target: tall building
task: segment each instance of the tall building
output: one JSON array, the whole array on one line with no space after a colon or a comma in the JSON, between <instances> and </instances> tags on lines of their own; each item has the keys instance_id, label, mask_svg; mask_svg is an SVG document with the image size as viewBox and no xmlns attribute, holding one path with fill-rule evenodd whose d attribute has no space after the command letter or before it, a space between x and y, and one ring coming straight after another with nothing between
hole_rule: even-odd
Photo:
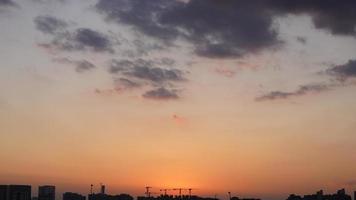
<instances>
[{"instance_id":1,"label":"tall building","mask_svg":"<svg viewBox=\"0 0 356 200\"><path fill-rule=\"evenodd\" d=\"M25 185L0 185L0 200L31 200L31 186Z\"/></svg>"},{"instance_id":2,"label":"tall building","mask_svg":"<svg viewBox=\"0 0 356 200\"><path fill-rule=\"evenodd\" d=\"M82 195L76 193L66 192L67 193L63 193L63 200L86 200L86 197Z\"/></svg>"},{"instance_id":3,"label":"tall building","mask_svg":"<svg viewBox=\"0 0 356 200\"><path fill-rule=\"evenodd\" d=\"M55 200L55 186L52 186L46 185L44 186L39 186L38 193L38 200Z\"/></svg>"},{"instance_id":4,"label":"tall building","mask_svg":"<svg viewBox=\"0 0 356 200\"><path fill-rule=\"evenodd\" d=\"M354 200L356 200L356 191L354 191Z\"/></svg>"},{"instance_id":5,"label":"tall building","mask_svg":"<svg viewBox=\"0 0 356 200\"><path fill-rule=\"evenodd\" d=\"M315 194L308 195L304 195L303 197L296 195L293 194L289 196L287 200L352 200L350 195L347 195L345 189L340 189L334 194L323 194L323 191L321 190L319 191Z\"/></svg>"},{"instance_id":6,"label":"tall building","mask_svg":"<svg viewBox=\"0 0 356 200\"><path fill-rule=\"evenodd\" d=\"M8 186L6 185L0 185L0 200L7 200L7 190Z\"/></svg>"}]
</instances>

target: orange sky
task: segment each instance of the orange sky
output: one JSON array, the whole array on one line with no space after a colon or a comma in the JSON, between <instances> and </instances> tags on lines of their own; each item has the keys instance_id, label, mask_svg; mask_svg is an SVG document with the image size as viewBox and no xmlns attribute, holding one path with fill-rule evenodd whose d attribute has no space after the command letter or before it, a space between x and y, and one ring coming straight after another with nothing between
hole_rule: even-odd
<instances>
[{"instance_id":1,"label":"orange sky","mask_svg":"<svg viewBox=\"0 0 356 200\"><path fill-rule=\"evenodd\" d=\"M59 192L69 191L87 194L92 183L98 191L100 183L107 184L109 193L129 192L133 195L144 195L146 185L153 186L156 193L160 188L185 187L195 188L192 193L207 196L217 195L226 200L228 191L242 197L256 197L269 200L284 199L291 193L313 193L321 188L330 193L340 188L345 188L350 192L356 189L356 134L355 82L334 85L326 91L302 93L300 87L306 84L323 82L334 83L325 72L332 66L343 65L354 56L356 42L355 37L336 37L323 30L315 29L310 15L290 15L273 19L273 23L278 25L278 38L284 41L284 47L265 50L238 58L220 59L201 57L192 53L192 44L180 39L169 49L142 54L142 59L159 60L163 57L174 59L175 64L164 70L178 69L183 75L181 80L161 86L162 82L151 82L134 77L143 82L135 89L116 86L118 77L108 73L112 59L129 59L133 41L142 39L148 45L157 41L141 35L127 26L108 23L104 17L92 10L96 1L35 3L31 1L17 0L18 6L4 12L0 8L0 28L0 33L0 184L31 184L35 187L42 184L55 184ZM120 44L115 53L90 51L77 52L73 51L64 52L39 45L53 40L52 35L40 33L36 28L34 18L40 15L53 15L68 22L68 33L81 27L89 27L101 31ZM160 87L174 87L167 99L160 97L147 98L147 92ZM258 101L258 97L272 91L287 91L283 94L294 93L288 97L274 100ZM95 64L95 69L79 73L75 66L80 59L85 59ZM302 37L309 41L303 44L296 37Z\"/></svg>"}]
</instances>

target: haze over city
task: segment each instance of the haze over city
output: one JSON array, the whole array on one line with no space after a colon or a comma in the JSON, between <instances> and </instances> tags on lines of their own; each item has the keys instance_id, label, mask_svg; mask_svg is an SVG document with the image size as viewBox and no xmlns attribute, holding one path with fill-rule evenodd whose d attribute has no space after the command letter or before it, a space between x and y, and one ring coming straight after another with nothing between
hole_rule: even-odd
<instances>
[{"instance_id":1,"label":"haze over city","mask_svg":"<svg viewBox=\"0 0 356 200\"><path fill-rule=\"evenodd\" d=\"M145 187L150 186L158 190L164 188L193 188L194 196L228 198L228 191L237 196L270 200L285 200L291 194L312 194L320 190L332 194L343 188L352 196L356 188L356 86L356 0L289 0L84 0L0 0L0 185L32 185L32 193L36 194L39 185L56 185L56 200L61 200L63 192L75 192L88 196L92 183L99 192L101 183L106 185L108 194L145 195Z\"/></svg>"}]
</instances>

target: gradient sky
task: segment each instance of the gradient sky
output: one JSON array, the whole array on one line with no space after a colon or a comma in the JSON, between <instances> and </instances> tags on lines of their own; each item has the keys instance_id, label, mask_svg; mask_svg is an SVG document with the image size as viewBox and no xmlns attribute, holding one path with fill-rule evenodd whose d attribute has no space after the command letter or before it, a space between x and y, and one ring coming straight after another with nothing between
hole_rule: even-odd
<instances>
[{"instance_id":1,"label":"gradient sky","mask_svg":"<svg viewBox=\"0 0 356 200\"><path fill-rule=\"evenodd\" d=\"M91 184L105 183L110 193L128 192L134 195L143 194L145 185L161 188L168 187L193 187L195 194L225 198L228 190L241 197L257 197L265 199L285 199L289 193L305 194L324 188L328 193L344 186L349 192L356 189L356 102L356 3L350 0L340 1L323 0L307 1L276 1L189 0L185 1L163 0L0 0L0 184L56 184L58 192L71 191L87 194Z\"/></svg>"}]
</instances>

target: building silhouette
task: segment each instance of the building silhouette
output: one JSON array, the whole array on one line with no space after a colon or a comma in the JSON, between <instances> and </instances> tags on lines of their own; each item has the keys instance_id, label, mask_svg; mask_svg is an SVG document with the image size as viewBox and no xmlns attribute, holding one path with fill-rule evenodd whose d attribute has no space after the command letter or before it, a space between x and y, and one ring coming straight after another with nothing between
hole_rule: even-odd
<instances>
[{"instance_id":1,"label":"building silhouette","mask_svg":"<svg viewBox=\"0 0 356 200\"><path fill-rule=\"evenodd\" d=\"M31 200L31 186L27 185L0 185L0 200Z\"/></svg>"},{"instance_id":2,"label":"building silhouette","mask_svg":"<svg viewBox=\"0 0 356 200\"><path fill-rule=\"evenodd\" d=\"M308 195L304 195L303 197L298 195L292 194L286 199L289 200L352 200L351 197L352 196L347 195L345 189L340 189L342 190L338 190L335 194L324 194L322 189L314 194Z\"/></svg>"},{"instance_id":3,"label":"building silhouette","mask_svg":"<svg viewBox=\"0 0 356 200\"><path fill-rule=\"evenodd\" d=\"M88 195L88 200L134 200L134 198L128 194L110 195L105 193L105 185L101 185L100 191L101 192L96 194L94 193Z\"/></svg>"},{"instance_id":4,"label":"building silhouette","mask_svg":"<svg viewBox=\"0 0 356 200\"><path fill-rule=\"evenodd\" d=\"M38 200L55 200L55 186L46 185L44 186L39 186L38 189Z\"/></svg>"},{"instance_id":5,"label":"building silhouette","mask_svg":"<svg viewBox=\"0 0 356 200\"><path fill-rule=\"evenodd\" d=\"M86 200L86 197L80 194L69 192L65 192L67 193L63 193L63 200Z\"/></svg>"},{"instance_id":6,"label":"building silhouette","mask_svg":"<svg viewBox=\"0 0 356 200\"><path fill-rule=\"evenodd\" d=\"M131 196L127 194L111 195L100 193L98 194L92 194L88 195L88 200L133 200L135 199Z\"/></svg>"},{"instance_id":7,"label":"building silhouette","mask_svg":"<svg viewBox=\"0 0 356 200\"><path fill-rule=\"evenodd\" d=\"M7 198L7 185L0 185L0 200L6 200Z\"/></svg>"},{"instance_id":8,"label":"building silhouette","mask_svg":"<svg viewBox=\"0 0 356 200\"><path fill-rule=\"evenodd\" d=\"M137 200L219 200L215 198L205 198L193 195L161 195L156 197L151 196L147 197L148 196L141 196L137 197Z\"/></svg>"},{"instance_id":9,"label":"building silhouette","mask_svg":"<svg viewBox=\"0 0 356 200\"><path fill-rule=\"evenodd\" d=\"M31 197L31 185L0 185L0 200L55 200L55 186L46 185L38 187L38 197ZM86 196L77 193L67 192L63 193L63 200L129 200L134 200L134 198L128 194L111 195L105 193L105 185L101 185L99 193L93 193L91 188L91 194L89 194L87 199ZM320 190L313 194L302 195L290 194L286 200L356 200L356 191L353 192L353 199L346 193L345 189L339 189L336 193L332 194L324 194L324 190ZM147 193L147 196L138 196L136 200L219 200L215 194L215 198L207 197L201 197L194 195L188 194L190 195L167 195L165 191L165 195L155 196L150 196L150 194L157 194L155 193ZM229 196L231 200L259 200L261 199L249 198L240 198L235 196L233 197Z\"/></svg>"},{"instance_id":10,"label":"building silhouette","mask_svg":"<svg viewBox=\"0 0 356 200\"><path fill-rule=\"evenodd\" d=\"M259 200L261 199L249 198L241 198L234 196L236 197L231 197L231 200Z\"/></svg>"}]
</instances>

